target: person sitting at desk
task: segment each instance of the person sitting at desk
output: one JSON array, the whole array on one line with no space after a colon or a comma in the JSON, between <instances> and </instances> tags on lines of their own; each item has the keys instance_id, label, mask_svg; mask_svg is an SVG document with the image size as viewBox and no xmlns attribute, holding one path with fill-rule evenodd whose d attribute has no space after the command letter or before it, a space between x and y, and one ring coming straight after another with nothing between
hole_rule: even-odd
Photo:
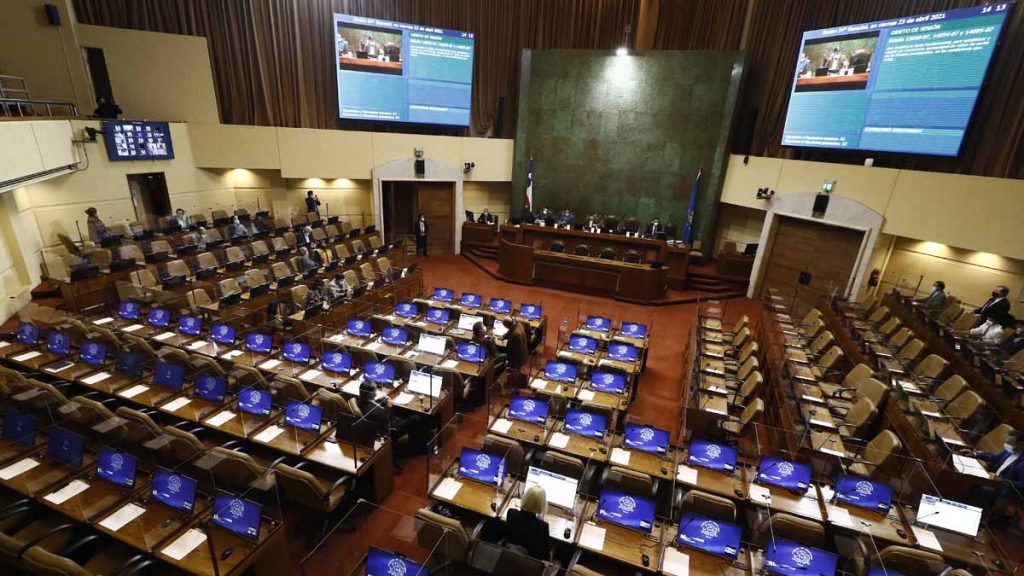
<instances>
[{"instance_id":1,"label":"person sitting at desk","mask_svg":"<svg viewBox=\"0 0 1024 576\"><path fill-rule=\"evenodd\" d=\"M1003 490L993 507L990 522L994 524L1009 524L1011 528L1018 531L1024 529L1024 501L1021 496L1024 492L1024 459L1022 455L1024 451L1024 432L1014 430L1007 435L1002 452L998 453L979 452L975 454L978 459L987 464L988 470L994 474L996 478L1009 482L1013 486L1008 490Z\"/></svg>"},{"instance_id":2,"label":"person sitting at desk","mask_svg":"<svg viewBox=\"0 0 1024 576\"><path fill-rule=\"evenodd\" d=\"M1009 291L1008 287L1003 285L999 285L992 291L991 296L984 305L972 311L980 317L974 326L978 326L982 324L990 318L1000 319L1007 315L1010 309L1010 304L1007 298Z\"/></svg>"},{"instance_id":3,"label":"person sitting at desk","mask_svg":"<svg viewBox=\"0 0 1024 576\"><path fill-rule=\"evenodd\" d=\"M345 279L343 273L338 272L328 285L328 295L332 303L338 302L348 298L350 292L350 288Z\"/></svg>"},{"instance_id":4,"label":"person sitting at desk","mask_svg":"<svg viewBox=\"0 0 1024 576\"><path fill-rule=\"evenodd\" d=\"M396 440L408 435L408 446L415 451L421 449L425 444L420 433L421 429L422 418L417 414L403 416L393 413L385 397L377 401L377 385L370 381L364 379L359 388L359 396L357 402L364 419L378 423L378 429L388 429L391 439ZM392 450L396 471L401 474L402 469L397 462L397 450Z\"/></svg>"},{"instance_id":5,"label":"person sitting at desk","mask_svg":"<svg viewBox=\"0 0 1024 576\"><path fill-rule=\"evenodd\" d=\"M191 219L186 215L184 209L178 208L175 212L175 220L178 224L181 229L184 230L188 229L191 224Z\"/></svg>"},{"instance_id":6,"label":"person sitting at desk","mask_svg":"<svg viewBox=\"0 0 1024 576\"><path fill-rule=\"evenodd\" d=\"M574 221L574 217L569 209L565 209L562 213L559 218L559 224L564 227L569 228L573 226Z\"/></svg>"},{"instance_id":7,"label":"person sitting at desk","mask_svg":"<svg viewBox=\"0 0 1024 576\"><path fill-rule=\"evenodd\" d=\"M493 359L498 355L498 350L492 338L488 333L483 323L484 322L477 322L472 329L472 342L484 347L486 358Z\"/></svg>"},{"instance_id":8,"label":"person sitting at desk","mask_svg":"<svg viewBox=\"0 0 1024 576\"><path fill-rule=\"evenodd\" d=\"M537 215L537 219L542 221L549 226L554 225L555 221L555 217L553 213L546 207Z\"/></svg>"},{"instance_id":9,"label":"person sitting at desk","mask_svg":"<svg viewBox=\"0 0 1024 576\"><path fill-rule=\"evenodd\" d=\"M90 240L97 244L108 237L109 233L105 224L99 217L96 207L90 207L85 210L87 217L87 227Z\"/></svg>"},{"instance_id":10,"label":"person sitting at desk","mask_svg":"<svg viewBox=\"0 0 1024 576\"><path fill-rule=\"evenodd\" d=\"M1003 342L1005 338L1004 329L1002 323L995 320L989 317L985 322L969 331L969 335L984 344L989 345L997 345Z\"/></svg>"},{"instance_id":11,"label":"person sitting at desk","mask_svg":"<svg viewBox=\"0 0 1024 576\"><path fill-rule=\"evenodd\" d=\"M1014 333L1000 344L996 350L1000 354L1010 357L1024 349L1024 321L1017 321Z\"/></svg>"},{"instance_id":12,"label":"person sitting at desk","mask_svg":"<svg viewBox=\"0 0 1024 576\"><path fill-rule=\"evenodd\" d=\"M915 300L914 305L923 305L928 312L936 312L940 311L945 307L946 301L945 285L943 281L937 281L933 283L933 289L929 296L923 299Z\"/></svg>"},{"instance_id":13,"label":"person sitting at desk","mask_svg":"<svg viewBox=\"0 0 1024 576\"><path fill-rule=\"evenodd\" d=\"M585 219L583 223L583 228L587 230L592 230L599 229L601 226L598 216L595 214L589 214Z\"/></svg>"},{"instance_id":14,"label":"person sitting at desk","mask_svg":"<svg viewBox=\"0 0 1024 576\"><path fill-rule=\"evenodd\" d=\"M547 511L546 494L542 487L534 485L526 489L520 504L520 509L509 508L506 517L504 536L501 541L504 544L510 544L523 547L531 557L545 561L550 559L550 552L549 527L544 517Z\"/></svg>"},{"instance_id":15,"label":"person sitting at desk","mask_svg":"<svg viewBox=\"0 0 1024 576\"><path fill-rule=\"evenodd\" d=\"M655 237L659 234L664 234L664 228L661 224L659 218L655 217L651 221L646 228L645 235L651 237Z\"/></svg>"},{"instance_id":16,"label":"person sitting at desk","mask_svg":"<svg viewBox=\"0 0 1024 576\"><path fill-rule=\"evenodd\" d=\"M197 231L193 235L196 241L197 249L200 251L205 251L207 248L207 243L209 239L207 235L207 230L203 227L198 227Z\"/></svg>"},{"instance_id":17,"label":"person sitting at desk","mask_svg":"<svg viewBox=\"0 0 1024 576\"><path fill-rule=\"evenodd\" d=\"M297 263L299 268L298 272L303 273L307 272L309 270L317 268L318 266L314 260L310 257L308 248L304 246L299 248Z\"/></svg>"},{"instance_id":18,"label":"person sitting at desk","mask_svg":"<svg viewBox=\"0 0 1024 576\"><path fill-rule=\"evenodd\" d=\"M507 331L505 335L507 360L507 369L509 373L509 384L516 389L525 385L523 370L526 366L529 354L528 340L525 326L512 318L508 317L501 320Z\"/></svg>"},{"instance_id":19,"label":"person sitting at desk","mask_svg":"<svg viewBox=\"0 0 1024 576\"><path fill-rule=\"evenodd\" d=\"M300 230L298 240L298 244L302 246L309 246L313 244L313 232L311 226L307 225Z\"/></svg>"},{"instance_id":20,"label":"person sitting at desk","mask_svg":"<svg viewBox=\"0 0 1024 576\"><path fill-rule=\"evenodd\" d=\"M229 226L229 235L231 239L242 237L249 237L249 230L240 222L238 216L232 216L231 222Z\"/></svg>"},{"instance_id":21,"label":"person sitting at desk","mask_svg":"<svg viewBox=\"0 0 1024 576\"><path fill-rule=\"evenodd\" d=\"M484 208L477 218L477 223L492 224L494 223L494 216L490 213L488 208Z\"/></svg>"},{"instance_id":22,"label":"person sitting at desk","mask_svg":"<svg viewBox=\"0 0 1024 576\"><path fill-rule=\"evenodd\" d=\"M271 229L271 224L268 223L262 212L258 212L255 217L253 221L253 228L256 233L260 233L269 232Z\"/></svg>"},{"instance_id":23,"label":"person sitting at desk","mask_svg":"<svg viewBox=\"0 0 1024 576\"><path fill-rule=\"evenodd\" d=\"M534 224L536 221L536 217L531 208L529 202L524 202L522 209L521 216L523 222L527 224Z\"/></svg>"}]
</instances>

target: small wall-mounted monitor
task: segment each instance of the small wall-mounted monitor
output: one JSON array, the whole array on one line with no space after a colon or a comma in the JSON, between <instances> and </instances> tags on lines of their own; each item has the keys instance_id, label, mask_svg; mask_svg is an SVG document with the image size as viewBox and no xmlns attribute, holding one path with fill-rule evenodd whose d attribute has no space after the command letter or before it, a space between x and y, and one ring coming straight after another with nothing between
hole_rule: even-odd
<instances>
[{"instance_id":1,"label":"small wall-mounted monitor","mask_svg":"<svg viewBox=\"0 0 1024 576\"><path fill-rule=\"evenodd\" d=\"M169 126L168 122L152 122L117 120L103 121L103 132L109 160L114 161L158 160L169 160L174 158L174 153Z\"/></svg>"}]
</instances>

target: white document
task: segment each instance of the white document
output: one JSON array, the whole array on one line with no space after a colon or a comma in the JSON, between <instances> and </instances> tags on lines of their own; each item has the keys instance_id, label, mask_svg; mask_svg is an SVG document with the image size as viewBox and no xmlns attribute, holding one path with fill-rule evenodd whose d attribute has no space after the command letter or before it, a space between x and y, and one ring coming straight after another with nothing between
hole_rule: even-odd
<instances>
[{"instance_id":1,"label":"white document","mask_svg":"<svg viewBox=\"0 0 1024 576\"><path fill-rule=\"evenodd\" d=\"M912 528L915 538L920 546L942 553L943 549L936 536L932 531L918 526L912 526Z\"/></svg>"},{"instance_id":2,"label":"white document","mask_svg":"<svg viewBox=\"0 0 1024 576\"><path fill-rule=\"evenodd\" d=\"M188 344L187 348L194 350L207 346L209 344L207 341L199 340Z\"/></svg>"},{"instance_id":3,"label":"white document","mask_svg":"<svg viewBox=\"0 0 1024 576\"><path fill-rule=\"evenodd\" d=\"M730 390L715 385L711 385L705 388L706 391L713 393L724 394L728 394Z\"/></svg>"},{"instance_id":4,"label":"white document","mask_svg":"<svg viewBox=\"0 0 1024 576\"><path fill-rule=\"evenodd\" d=\"M5 341L0 341L0 348L4 348L10 345L10 343Z\"/></svg>"},{"instance_id":5,"label":"white document","mask_svg":"<svg viewBox=\"0 0 1024 576\"><path fill-rule=\"evenodd\" d=\"M759 484L751 483L748 488L748 491L751 501L764 504L771 505L772 499L770 489Z\"/></svg>"},{"instance_id":6,"label":"white document","mask_svg":"<svg viewBox=\"0 0 1024 576\"><path fill-rule=\"evenodd\" d=\"M323 374L320 370L312 369L305 372L298 377L302 380L306 380L311 381L317 378Z\"/></svg>"},{"instance_id":7,"label":"white document","mask_svg":"<svg viewBox=\"0 0 1024 576\"><path fill-rule=\"evenodd\" d=\"M369 350L374 351L381 347L382 343L379 341L375 341L365 345L365 349Z\"/></svg>"},{"instance_id":8,"label":"white document","mask_svg":"<svg viewBox=\"0 0 1024 576\"><path fill-rule=\"evenodd\" d=\"M191 399L187 397L181 397L167 403L160 408L169 412L173 412L178 410L185 406L190 404Z\"/></svg>"},{"instance_id":9,"label":"white document","mask_svg":"<svg viewBox=\"0 0 1024 576\"><path fill-rule=\"evenodd\" d=\"M102 371L83 379L82 382L88 385L92 385L107 379L111 377L111 374Z\"/></svg>"},{"instance_id":10,"label":"white document","mask_svg":"<svg viewBox=\"0 0 1024 576\"><path fill-rule=\"evenodd\" d=\"M149 387L145 385L140 384L132 387L127 390L122 391L117 394L125 398L131 398L147 391L148 391Z\"/></svg>"},{"instance_id":11,"label":"white document","mask_svg":"<svg viewBox=\"0 0 1024 576\"><path fill-rule=\"evenodd\" d=\"M555 448L564 448L568 445L570 438L568 435L561 433L555 432L551 437L548 444Z\"/></svg>"},{"instance_id":12,"label":"white document","mask_svg":"<svg viewBox=\"0 0 1024 576\"><path fill-rule=\"evenodd\" d=\"M688 576L689 570L689 556L673 547L668 545L665 549L662 572L671 576Z\"/></svg>"},{"instance_id":13,"label":"white document","mask_svg":"<svg viewBox=\"0 0 1024 576\"><path fill-rule=\"evenodd\" d=\"M906 392L916 394L920 394L922 393L919 387L914 383L909 381L903 380L897 380L898 383Z\"/></svg>"},{"instance_id":14,"label":"white document","mask_svg":"<svg viewBox=\"0 0 1024 576\"><path fill-rule=\"evenodd\" d=\"M162 550L162 553L177 561L180 561L194 550L208 538L204 531L193 528L187 531Z\"/></svg>"},{"instance_id":15,"label":"white document","mask_svg":"<svg viewBox=\"0 0 1024 576\"><path fill-rule=\"evenodd\" d=\"M146 509L130 502L100 522L100 525L114 532L118 531L125 525L142 515Z\"/></svg>"},{"instance_id":16,"label":"white document","mask_svg":"<svg viewBox=\"0 0 1024 576\"><path fill-rule=\"evenodd\" d=\"M107 324L114 321L112 320L115 320L111 317L106 317L96 320L94 320L93 323L95 325L102 325Z\"/></svg>"},{"instance_id":17,"label":"white document","mask_svg":"<svg viewBox=\"0 0 1024 576\"><path fill-rule=\"evenodd\" d=\"M830 486L825 484L819 486L821 491L823 500L827 503L833 499L835 493L834 489ZM812 492L809 489L808 493Z\"/></svg>"},{"instance_id":18,"label":"white document","mask_svg":"<svg viewBox=\"0 0 1024 576\"><path fill-rule=\"evenodd\" d=\"M588 522L583 525L579 541L580 546L589 549L599 551L603 550L606 532L604 528L600 527Z\"/></svg>"},{"instance_id":19,"label":"white document","mask_svg":"<svg viewBox=\"0 0 1024 576\"><path fill-rule=\"evenodd\" d=\"M240 356L245 352L241 350L231 350L222 355L221 354L221 358L231 360Z\"/></svg>"},{"instance_id":20,"label":"white document","mask_svg":"<svg viewBox=\"0 0 1024 576\"><path fill-rule=\"evenodd\" d=\"M281 364L281 361L277 359L271 359L262 363L259 367L263 369L271 369L275 368Z\"/></svg>"},{"instance_id":21,"label":"white document","mask_svg":"<svg viewBox=\"0 0 1024 576\"><path fill-rule=\"evenodd\" d=\"M833 422L811 418L809 420L810 424L827 428L834 428L836 427Z\"/></svg>"},{"instance_id":22,"label":"white document","mask_svg":"<svg viewBox=\"0 0 1024 576\"><path fill-rule=\"evenodd\" d=\"M397 395L393 400L394 404L405 406L415 399L414 395L408 393L402 392Z\"/></svg>"},{"instance_id":23,"label":"white document","mask_svg":"<svg viewBox=\"0 0 1024 576\"><path fill-rule=\"evenodd\" d=\"M579 400L584 401L590 401L595 398L595 394L592 390L581 389L577 396Z\"/></svg>"},{"instance_id":24,"label":"white document","mask_svg":"<svg viewBox=\"0 0 1024 576\"><path fill-rule=\"evenodd\" d=\"M827 505L827 513L829 522L849 527L854 527L854 522L848 510L840 506Z\"/></svg>"},{"instance_id":25,"label":"white document","mask_svg":"<svg viewBox=\"0 0 1024 576\"><path fill-rule=\"evenodd\" d=\"M335 342L341 342L343 341L345 337L344 333L340 333L329 337L328 340Z\"/></svg>"},{"instance_id":26,"label":"white document","mask_svg":"<svg viewBox=\"0 0 1024 576\"><path fill-rule=\"evenodd\" d=\"M60 366L55 368L51 367L45 368L46 371L50 373L59 373L75 365L73 363L71 364L64 364Z\"/></svg>"},{"instance_id":27,"label":"white document","mask_svg":"<svg viewBox=\"0 0 1024 576\"><path fill-rule=\"evenodd\" d=\"M557 516L549 515L545 515L545 520L548 524L549 528L549 537L563 541L571 541L572 537L571 532L569 539L565 538L564 533L565 529L569 527L570 521L564 518ZM516 508L518 508L519 504L516 504Z\"/></svg>"},{"instance_id":28,"label":"white document","mask_svg":"<svg viewBox=\"0 0 1024 576\"><path fill-rule=\"evenodd\" d=\"M138 330L144 327L142 324L132 324L132 325L122 328L123 333L124 332L133 332Z\"/></svg>"},{"instance_id":29,"label":"white document","mask_svg":"<svg viewBox=\"0 0 1024 576\"><path fill-rule=\"evenodd\" d=\"M818 450L824 453L829 454L840 457L845 457L845 453L839 450L828 448L823 447Z\"/></svg>"},{"instance_id":30,"label":"white document","mask_svg":"<svg viewBox=\"0 0 1024 576\"><path fill-rule=\"evenodd\" d=\"M206 422L209 426L219 427L234 418L236 415L235 413L229 410L225 410L208 419Z\"/></svg>"},{"instance_id":31,"label":"white document","mask_svg":"<svg viewBox=\"0 0 1024 576\"><path fill-rule=\"evenodd\" d=\"M958 438L954 436L946 436L940 434L941 439L947 444L966 447L966 444Z\"/></svg>"},{"instance_id":32,"label":"white document","mask_svg":"<svg viewBox=\"0 0 1024 576\"><path fill-rule=\"evenodd\" d=\"M952 455L954 465L957 471L964 474L972 475L984 478L990 478L990 475L981 462L974 458L964 456L957 454Z\"/></svg>"},{"instance_id":33,"label":"white document","mask_svg":"<svg viewBox=\"0 0 1024 576\"><path fill-rule=\"evenodd\" d=\"M160 334L153 337L153 339L159 341L163 341L175 336L175 332L164 332Z\"/></svg>"},{"instance_id":34,"label":"white document","mask_svg":"<svg viewBox=\"0 0 1024 576\"><path fill-rule=\"evenodd\" d=\"M354 396L359 396L360 381L356 380L352 380L343 385L341 389L343 393Z\"/></svg>"},{"instance_id":35,"label":"white document","mask_svg":"<svg viewBox=\"0 0 1024 576\"><path fill-rule=\"evenodd\" d=\"M454 478L447 477L442 480L434 491L432 495L440 499L447 500L452 500L457 495L463 484Z\"/></svg>"},{"instance_id":36,"label":"white document","mask_svg":"<svg viewBox=\"0 0 1024 576\"><path fill-rule=\"evenodd\" d=\"M923 409L920 409L921 414L928 417L937 418L941 418L944 416L940 413L931 411Z\"/></svg>"},{"instance_id":37,"label":"white document","mask_svg":"<svg viewBox=\"0 0 1024 576\"><path fill-rule=\"evenodd\" d=\"M440 367L451 369L458 367L459 361L455 359L450 359L442 362Z\"/></svg>"},{"instance_id":38,"label":"white document","mask_svg":"<svg viewBox=\"0 0 1024 576\"><path fill-rule=\"evenodd\" d=\"M684 464L680 464L677 466L676 479L680 482L690 485L697 485L699 472L698 469Z\"/></svg>"},{"instance_id":39,"label":"white document","mask_svg":"<svg viewBox=\"0 0 1024 576\"><path fill-rule=\"evenodd\" d=\"M530 387L539 390L546 390L547 385L547 381L543 379L535 379L530 383Z\"/></svg>"},{"instance_id":40,"label":"white document","mask_svg":"<svg viewBox=\"0 0 1024 576\"><path fill-rule=\"evenodd\" d=\"M29 351L31 352L24 353L20 355L13 357L13 360L17 362L21 362L35 358L42 355L42 353L37 351Z\"/></svg>"},{"instance_id":41,"label":"white document","mask_svg":"<svg viewBox=\"0 0 1024 576\"><path fill-rule=\"evenodd\" d=\"M410 350L401 355L403 356L410 359L417 357L419 353L418 352L417 350Z\"/></svg>"},{"instance_id":42,"label":"white document","mask_svg":"<svg viewBox=\"0 0 1024 576\"><path fill-rule=\"evenodd\" d=\"M613 464L617 464L623 466L628 466L632 454L627 450L619 448L613 448L608 460Z\"/></svg>"},{"instance_id":43,"label":"white document","mask_svg":"<svg viewBox=\"0 0 1024 576\"><path fill-rule=\"evenodd\" d=\"M262 431L253 438L257 441L266 443L270 442L284 432L284 428L276 425L271 425Z\"/></svg>"},{"instance_id":44,"label":"white document","mask_svg":"<svg viewBox=\"0 0 1024 576\"><path fill-rule=\"evenodd\" d=\"M39 462L31 458L25 458L0 470L0 480L9 480L25 472L34 468L40 464Z\"/></svg>"},{"instance_id":45,"label":"white document","mask_svg":"<svg viewBox=\"0 0 1024 576\"><path fill-rule=\"evenodd\" d=\"M510 429L513 423L509 420L504 418L499 418L494 421L491 427L491 431L501 434L506 434Z\"/></svg>"},{"instance_id":46,"label":"white document","mask_svg":"<svg viewBox=\"0 0 1024 576\"><path fill-rule=\"evenodd\" d=\"M823 400L819 397L817 396L807 395L805 394L800 397L804 400L805 400L812 402L819 403Z\"/></svg>"},{"instance_id":47,"label":"white document","mask_svg":"<svg viewBox=\"0 0 1024 576\"><path fill-rule=\"evenodd\" d=\"M59 505L89 488L90 485L83 481L75 479L71 482L62 488L45 496L44 499L54 504Z\"/></svg>"}]
</instances>

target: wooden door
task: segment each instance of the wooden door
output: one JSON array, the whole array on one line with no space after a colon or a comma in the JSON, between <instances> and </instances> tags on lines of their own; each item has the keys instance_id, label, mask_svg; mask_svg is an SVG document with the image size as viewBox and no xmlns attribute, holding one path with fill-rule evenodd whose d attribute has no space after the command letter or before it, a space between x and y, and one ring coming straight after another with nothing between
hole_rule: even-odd
<instances>
[{"instance_id":1,"label":"wooden door","mask_svg":"<svg viewBox=\"0 0 1024 576\"><path fill-rule=\"evenodd\" d=\"M787 305L795 295L798 310L802 311L813 305L822 297L834 293L838 296L844 296L848 287L858 259L864 235L863 231L795 218L779 217L767 256L767 263L761 287L762 297L768 288L772 288L785 297ZM806 285L800 282L802 272L810 279Z\"/></svg>"},{"instance_id":2,"label":"wooden door","mask_svg":"<svg viewBox=\"0 0 1024 576\"><path fill-rule=\"evenodd\" d=\"M429 224L428 245L428 254L454 254L454 247L454 182L418 182L417 189L418 212L424 214Z\"/></svg>"}]
</instances>

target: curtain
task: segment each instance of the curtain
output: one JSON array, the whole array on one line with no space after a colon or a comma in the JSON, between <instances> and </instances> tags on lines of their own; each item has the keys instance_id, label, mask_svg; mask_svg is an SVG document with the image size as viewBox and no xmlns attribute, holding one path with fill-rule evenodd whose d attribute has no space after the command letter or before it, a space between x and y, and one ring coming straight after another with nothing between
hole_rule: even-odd
<instances>
[{"instance_id":1,"label":"curtain","mask_svg":"<svg viewBox=\"0 0 1024 576\"><path fill-rule=\"evenodd\" d=\"M748 6L751 0L660 0L653 49L676 50L739 50Z\"/></svg>"}]
</instances>

